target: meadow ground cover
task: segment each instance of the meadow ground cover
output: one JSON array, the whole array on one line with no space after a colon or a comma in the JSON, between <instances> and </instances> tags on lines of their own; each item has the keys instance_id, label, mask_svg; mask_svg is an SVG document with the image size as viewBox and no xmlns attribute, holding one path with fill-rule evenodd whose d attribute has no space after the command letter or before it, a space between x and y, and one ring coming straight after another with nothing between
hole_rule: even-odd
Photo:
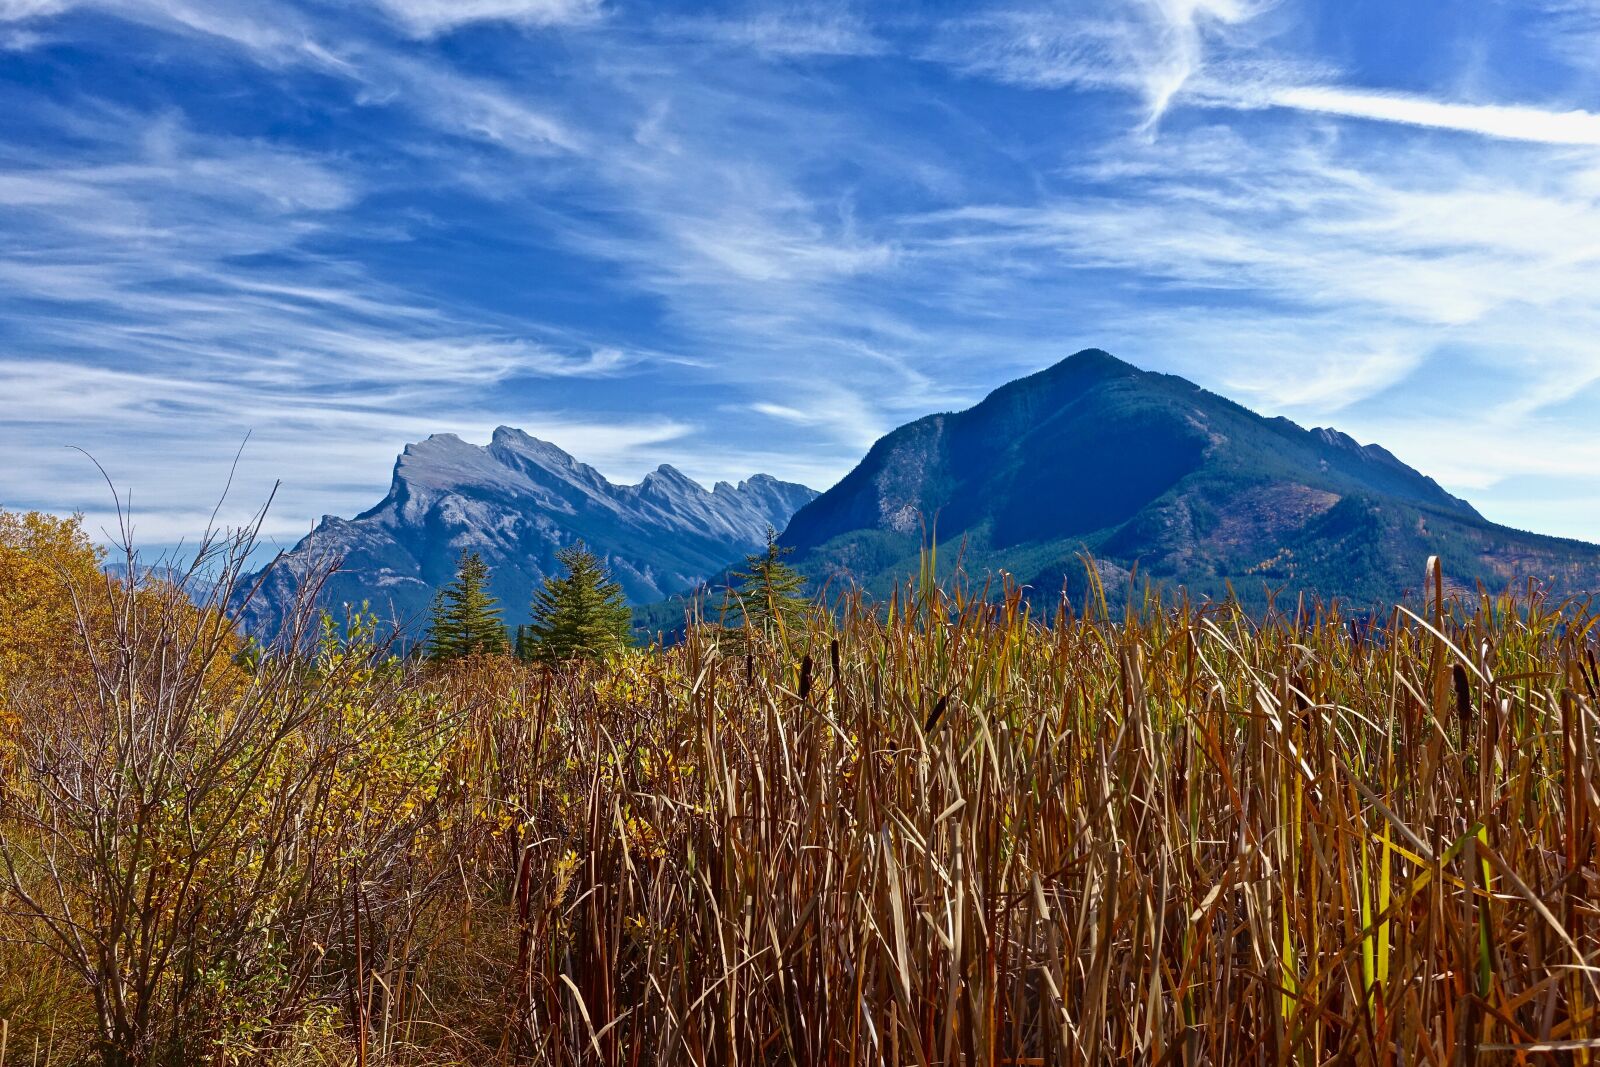
<instances>
[{"instance_id":1,"label":"meadow ground cover","mask_svg":"<svg viewBox=\"0 0 1600 1067\"><path fill-rule=\"evenodd\" d=\"M1041 615L1016 588L908 583L885 605L849 600L763 632L691 624L683 642L555 668L489 655L440 666L396 655L360 612L347 627L319 624L312 582L284 640L263 647L242 643L229 622L245 540L216 544L206 585L99 578L74 530L16 527L1 549L6 647L34 650L4 663L0 782L0 1017L7 1021L5 1063L726 1064L1328 1063L1589 1062L1600 1052L1600 618L1589 604L1465 594L1354 616L1296 601L1267 614L1153 601L1113 614L1095 594Z\"/></svg>"}]
</instances>

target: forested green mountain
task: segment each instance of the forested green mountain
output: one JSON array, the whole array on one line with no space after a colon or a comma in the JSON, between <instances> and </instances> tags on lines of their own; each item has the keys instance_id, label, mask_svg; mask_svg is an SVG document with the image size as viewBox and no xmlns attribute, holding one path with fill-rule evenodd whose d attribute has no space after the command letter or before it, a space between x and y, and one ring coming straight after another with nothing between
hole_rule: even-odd
<instances>
[{"instance_id":1,"label":"forested green mountain","mask_svg":"<svg viewBox=\"0 0 1600 1067\"><path fill-rule=\"evenodd\" d=\"M917 569L920 547L936 535L942 570L960 561L970 576L1006 571L1041 594L1086 584L1081 553L1092 553L1109 593L1126 592L1133 574L1203 596L1224 596L1230 584L1247 602L1262 603L1273 588L1369 603L1392 599L1421 586L1426 556L1440 554L1453 583L1497 589L1534 576L1558 593L1600 591L1600 546L1520 532L1486 521L1474 508L1377 445L1363 446L1334 429L1305 429L1283 418L1267 419L1179 377L1145 372L1100 350L1088 350L998 389L969 411L926 416L881 438L850 475L797 512L781 539L817 587L855 582L878 594Z\"/></svg>"}]
</instances>

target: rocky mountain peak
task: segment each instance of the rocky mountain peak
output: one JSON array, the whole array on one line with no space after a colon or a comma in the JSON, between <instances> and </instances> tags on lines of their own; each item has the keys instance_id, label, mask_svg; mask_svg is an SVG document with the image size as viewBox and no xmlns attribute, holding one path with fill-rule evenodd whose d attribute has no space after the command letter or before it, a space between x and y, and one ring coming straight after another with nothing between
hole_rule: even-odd
<instances>
[{"instance_id":1,"label":"rocky mountain peak","mask_svg":"<svg viewBox=\"0 0 1600 1067\"><path fill-rule=\"evenodd\" d=\"M245 618L253 629L269 631L282 609L292 601L296 577L308 573L315 561L338 557L344 561L324 590L330 602L370 603L381 615L412 623L425 614L435 590L451 579L462 551L479 551L491 569L491 590L505 607L508 625L520 620L536 585L559 569L556 553L578 539L607 560L630 600L645 604L692 587L764 542L768 525L782 529L794 511L817 495L809 488L758 474L726 492L712 493L669 464L660 465L635 486L617 485L558 446L512 427L500 426L485 447L444 432L406 446L397 460L391 492L375 507L350 520L328 516L267 575L263 591Z\"/></svg>"},{"instance_id":2,"label":"rocky mountain peak","mask_svg":"<svg viewBox=\"0 0 1600 1067\"><path fill-rule=\"evenodd\" d=\"M1092 348L1000 387L967 411L921 417L884 436L840 483L796 513L783 537L802 569L818 580L855 579L876 590L916 570L923 529L935 518L940 544L957 544L969 574L1003 569L1047 595L1083 573L1077 554L1086 550L1121 572L1179 585L1200 595L1252 594L1268 583L1358 599L1390 600L1416 584L1423 559L1437 552L1451 557L1458 574L1493 587L1532 571L1561 578L1557 588L1581 589L1600 581L1600 548L1568 545L1496 527L1429 478L1377 445L1362 445L1341 431L1266 418L1177 376L1144 371Z\"/></svg>"},{"instance_id":3,"label":"rocky mountain peak","mask_svg":"<svg viewBox=\"0 0 1600 1067\"><path fill-rule=\"evenodd\" d=\"M570 470L580 465L572 455L553 443L543 440L516 428L503 425L494 429L489 448L490 453L506 456L514 456L533 461L553 469Z\"/></svg>"},{"instance_id":4,"label":"rocky mountain peak","mask_svg":"<svg viewBox=\"0 0 1600 1067\"><path fill-rule=\"evenodd\" d=\"M703 494L707 492L704 487L669 464L663 463L656 469L646 474L640 483L641 487L669 487L673 489Z\"/></svg>"},{"instance_id":5,"label":"rocky mountain peak","mask_svg":"<svg viewBox=\"0 0 1600 1067\"><path fill-rule=\"evenodd\" d=\"M397 460L394 471L394 495L408 496L415 491L432 492L463 484L501 484L507 480L507 472L484 448L467 442L453 433L439 433L405 446Z\"/></svg>"}]
</instances>

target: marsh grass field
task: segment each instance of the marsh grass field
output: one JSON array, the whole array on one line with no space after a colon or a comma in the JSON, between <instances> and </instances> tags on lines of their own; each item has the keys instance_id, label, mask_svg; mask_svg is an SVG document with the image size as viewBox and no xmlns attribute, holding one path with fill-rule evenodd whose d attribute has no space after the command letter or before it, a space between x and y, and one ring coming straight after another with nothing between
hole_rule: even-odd
<instances>
[{"instance_id":1,"label":"marsh grass field","mask_svg":"<svg viewBox=\"0 0 1600 1067\"><path fill-rule=\"evenodd\" d=\"M391 653L369 622L319 629L310 594L276 647L244 647L228 621L242 564L223 544L200 606L163 581L131 586L52 565L74 591L27 656L7 659L0 801L0 1001L6 1064L1056 1064L1587 1063L1600 1055L1600 618L1591 604L1485 594L1444 597L1437 569L1420 601L1354 617L1304 601L1262 613L1151 600L1113 613L1096 594L1040 612L1014 587L911 582L875 608L850 599L770 635L700 623L680 643L554 669L488 656L437 669Z\"/></svg>"}]
</instances>

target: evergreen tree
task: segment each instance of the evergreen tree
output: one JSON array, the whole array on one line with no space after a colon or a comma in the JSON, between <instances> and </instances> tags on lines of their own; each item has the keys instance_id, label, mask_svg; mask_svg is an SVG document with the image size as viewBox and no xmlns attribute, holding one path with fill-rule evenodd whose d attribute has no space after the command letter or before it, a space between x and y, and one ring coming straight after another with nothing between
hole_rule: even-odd
<instances>
[{"instance_id":1,"label":"evergreen tree","mask_svg":"<svg viewBox=\"0 0 1600 1067\"><path fill-rule=\"evenodd\" d=\"M729 587L723 608L733 623L746 622L767 635L780 628L787 630L796 624L810 607L810 600L802 594L807 580L782 561L794 549L777 545L777 532L769 525L765 550L745 557L745 570L732 572L730 576L738 585Z\"/></svg>"},{"instance_id":2,"label":"evergreen tree","mask_svg":"<svg viewBox=\"0 0 1600 1067\"><path fill-rule=\"evenodd\" d=\"M535 659L536 644L529 624L518 624L515 635L514 654L520 661L531 661Z\"/></svg>"},{"instance_id":3,"label":"evergreen tree","mask_svg":"<svg viewBox=\"0 0 1600 1067\"><path fill-rule=\"evenodd\" d=\"M549 663L575 658L598 658L620 651L630 643L632 615L619 584L614 581L600 560L579 542L557 553L567 572L563 577L548 577L532 599L532 621L519 631L519 654L526 659Z\"/></svg>"},{"instance_id":4,"label":"evergreen tree","mask_svg":"<svg viewBox=\"0 0 1600 1067\"><path fill-rule=\"evenodd\" d=\"M455 579L436 595L429 634L428 658L436 663L474 654L499 654L506 651L506 633L496 600L485 591L490 570L474 551L462 555Z\"/></svg>"}]
</instances>

